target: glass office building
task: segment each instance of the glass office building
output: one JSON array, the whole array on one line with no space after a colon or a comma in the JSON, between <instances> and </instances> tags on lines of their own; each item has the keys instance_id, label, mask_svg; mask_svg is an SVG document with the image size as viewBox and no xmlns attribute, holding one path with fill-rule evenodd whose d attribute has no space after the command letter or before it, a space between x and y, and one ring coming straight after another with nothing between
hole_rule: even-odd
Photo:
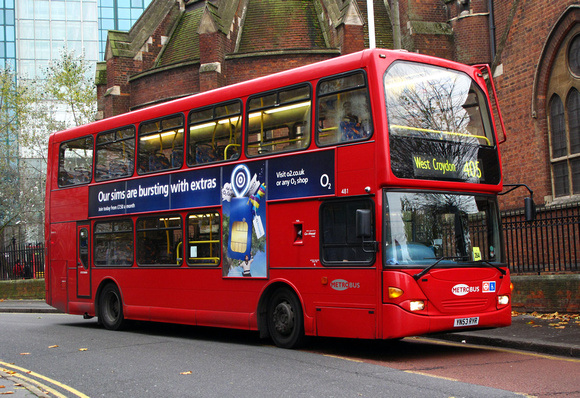
<instances>
[{"instance_id":1,"label":"glass office building","mask_svg":"<svg viewBox=\"0 0 580 398\"><path fill-rule=\"evenodd\" d=\"M128 31L152 0L0 0L0 67L9 63L19 76L31 77L40 77L49 60L58 58L63 47L74 50L76 54L84 54L86 60L92 63L103 60L108 30L119 30Z\"/></svg>"},{"instance_id":2,"label":"glass office building","mask_svg":"<svg viewBox=\"0 0 580 398\"><path fill-rule=\"evenodd\" d=\"M14 70L16 63L16 41L15 18L15 11L14 0L0 0L0 67L6 67L8 62Z\"/></svg>"}]
</instances>

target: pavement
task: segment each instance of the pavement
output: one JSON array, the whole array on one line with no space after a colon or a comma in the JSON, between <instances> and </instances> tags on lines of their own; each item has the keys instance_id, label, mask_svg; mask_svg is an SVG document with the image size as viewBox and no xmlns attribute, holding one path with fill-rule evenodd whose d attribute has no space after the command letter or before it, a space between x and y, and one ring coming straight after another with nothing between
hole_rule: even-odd
<instances>
[{"instance_id":1,"label":"pavement","mask_svg":"<svg viewBox=\"0 0 580 398\"><path fill-rule=\"evenodd\" d=\"M538 314L518 313L514 312L512 318L512 326L503 328L469 331L432 335L428 337L467 344L489 346L528 351L542 354L576 358L580 358L580 314ZM0 300L0 313L60 313L56 309L39 300ZM17 379L9 377L6 373L6 369L0 369L0 396L10 391L13 397L43 396L35 394Z\"/></svg>"}]
</instances>

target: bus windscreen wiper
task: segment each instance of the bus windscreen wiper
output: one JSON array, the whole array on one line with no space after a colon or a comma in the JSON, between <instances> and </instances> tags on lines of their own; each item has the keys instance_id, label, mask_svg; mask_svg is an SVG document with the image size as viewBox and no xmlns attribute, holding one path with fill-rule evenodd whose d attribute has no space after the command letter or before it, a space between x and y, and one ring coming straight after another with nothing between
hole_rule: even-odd
<instances>
[{"instance_id":1,"label":"bus windscreen wiper","mask_svg":"<svg viewBox=\"0 0 580 398\"><path fill-rule=\"evenodd\" d=\"M437 259L436 262L430 265L420 272L412 276L416 281L423 276L436 266L443 260L464 260L470 256L444 256ZM493 264L485 260L476 262L481 263L486 265L490 267L496 268L502 275L506 275L506 271L499 266Z\"/></svg>"},{"instance_id":2,"label":"bus windscreen wiper","mask_svg":"<svg viewBox=\"0 0 580 398\"><path fill-rule=\"evenodd\" d=\"M444 256L437 259L436 258L436 262L430 265L420 272L412 276L416 281L427 273L432 269L438 265L441 261L446 260L463 260L469 257L467 256Z\"/></svg>"},{"instance_id":3,"label":"bus windscreen wiper","mask_svg":"<svg viewBox=\"0 0 580 398\"><path fill-rule=\"evenodd\" d=\"M500 271L502 275L506 275L506 271L499 266L491 263L490 262L485 260L480 260L482 261L478 261L475 263L482 263L487 265L488 266L495 268L499 271Z\"/></svg>"}]
</instances>

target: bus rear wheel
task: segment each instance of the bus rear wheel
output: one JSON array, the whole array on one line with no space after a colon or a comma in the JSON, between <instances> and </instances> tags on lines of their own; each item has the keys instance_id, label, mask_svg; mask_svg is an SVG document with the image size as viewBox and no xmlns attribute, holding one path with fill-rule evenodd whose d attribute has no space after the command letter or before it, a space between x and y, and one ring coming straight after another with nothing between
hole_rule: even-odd
<instances>
[{"instance_id":1,"label":"bus rear wheel","mask_svg":"<svg viewBox=\"0 0 580 398\"><path fill-rule=\"evenodd\" d=\"M303 342L304 336L304 325L302 309L300 302L295 294L289 288L280 288L274 292L269 302L267 315L268 329L271 337L276 346L283 348L293 348L297 347Z\"/></svg>"},{"instance_id":2,"label":"bus rear wheel","mask_svg":"<svg viewBox=\"0 0 580 398\"><path fill-rule=\"evenodd\" d=\"M123 308L121 296L119 290L115 284L107 284L102 291L99 298L99 316L98 314L99 321L107 330L117 330L121 329L124 323Z\"/></svg>"}]
</instances>

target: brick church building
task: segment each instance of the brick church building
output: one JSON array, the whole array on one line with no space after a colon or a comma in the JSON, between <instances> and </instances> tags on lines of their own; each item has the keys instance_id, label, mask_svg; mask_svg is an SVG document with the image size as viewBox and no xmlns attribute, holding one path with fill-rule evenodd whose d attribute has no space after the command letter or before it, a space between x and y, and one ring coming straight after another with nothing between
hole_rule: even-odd
<instances>
[{"instance_id":1,"label":"brick church building","mask_svg":"<svg viewBox=\"0 0 580 398\"><path fill-rule=\"evenodd\" d=\"M580 6L576 0L541 1L535 0L374 0L374 9L377 47L405 50L442 57L468 64L486 63L491 65L506 128L507 141L500 146L505 183L525 183L532 189L540 211L548 214L565 207L564 215L576 220L574 228L578 229L578 203L580 196ZM100 117L108 117L161 102L364 49L369 46L366 0L155 0L129 32L109 31L105 61L98 65L96 76ZM526 190L519 190L501 199L504 209L521 209ZM578 271L580 246L575 244L569 261ZM580 240L579 235L564 232L556 238Z\"/></svg>"}]
</instances>

